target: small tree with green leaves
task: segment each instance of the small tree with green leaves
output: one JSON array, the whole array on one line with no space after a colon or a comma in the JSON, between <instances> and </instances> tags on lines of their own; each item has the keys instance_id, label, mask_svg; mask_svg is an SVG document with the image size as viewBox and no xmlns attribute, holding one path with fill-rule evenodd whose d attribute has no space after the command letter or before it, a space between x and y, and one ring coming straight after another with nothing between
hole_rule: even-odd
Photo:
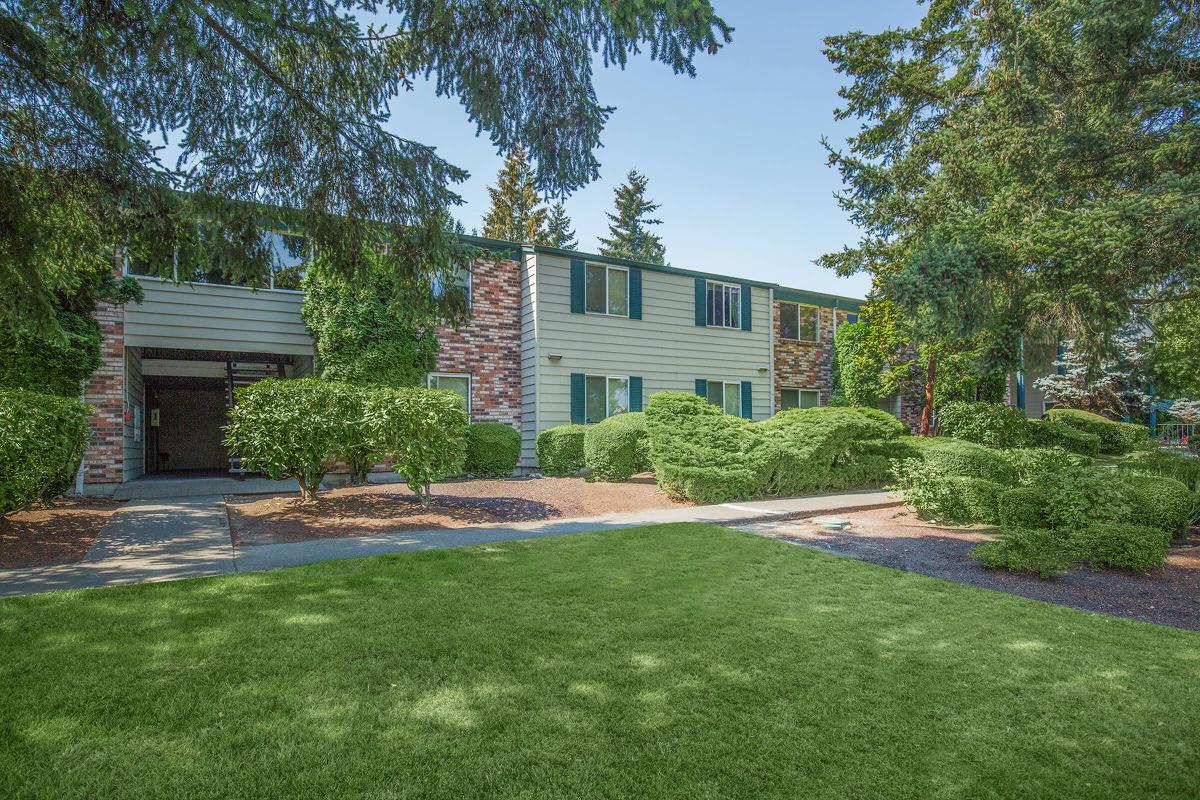
<instances>
[{"instance_id":1,"label":"small tree with green leaves","mask_svg":"<svg viewBox=\"0 0 1200 800\"><path fill-rule=\"evenodd\" d=\"M573 250L578 248L578 242L569 217L566 212L565 205L561 199L551 207L544 234L539 244L561 249Z\"/></svg>"},{"instance_id":2,"label":"small tree with green leaves","mask_svg":"<svg viewBox=\"0 0 1200 800\"><path fill-rule=\"evenodd\" d=\"M487 188L492 202L483 222L483 235L490 238L522 243L541 243L546 236L547 210L536 186L534 173L524 148L518 146L507 155L503 166L498 175L496 186Z\"/></svg>"},{"instance_id":3,"label":"small tree with green leaves","mask_svg":"<svg viewBox=\"0 0 1200 800\"><path fill-rule=\"evenodd\" d=\"M364 422L370 439L380 456L391 458L396 474L401 475L426 509L430 504L430 484L440 479L460 473L465 460L467 448L467 419L460 396L452 392L426 389L398 389L383 388L373 390L367 398Z\"/></svg>"},{"instance_id":4,"label":"small tree with green leaves","mask_svg":"<svg viewBox=\"0 0 1200 800\"><path fill-rule=\"evenodd\" d=\"M661 220L649 216L661 207L646 197L648 182L646 177L635 170L630 170L624 183L615 188L615 213L609 213L609 237L600 237L600 254L619 257L657 264L665 264L665 248L658 236L650 232L650 226L661 225Z\"/></svg>"}]
</instances>

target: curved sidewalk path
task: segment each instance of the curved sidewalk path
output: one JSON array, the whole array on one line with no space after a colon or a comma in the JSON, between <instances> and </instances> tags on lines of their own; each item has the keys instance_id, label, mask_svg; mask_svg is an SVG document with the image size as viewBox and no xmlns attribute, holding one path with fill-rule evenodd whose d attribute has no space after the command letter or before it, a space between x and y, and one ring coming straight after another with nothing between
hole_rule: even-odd
<instances>
[{"instance_id":1,"label":"curved sidewalk path","mask_svg":"<svg viewBox=\"0 0 1200 800\"><path fill-rule=\"evenodd\" d=\"M551 520L450 529L433 529L233 548L222 495L134 501L122 507L107 524L81 563L0 571L0 597L123 584L162 581L274 569L311 563L417 550L470 545L675 522L730 524L795 515L807 515L899 505L899 498L881 490L777 500L675 508L606 515L581 519Z\"/></svg>"}]
</instances>

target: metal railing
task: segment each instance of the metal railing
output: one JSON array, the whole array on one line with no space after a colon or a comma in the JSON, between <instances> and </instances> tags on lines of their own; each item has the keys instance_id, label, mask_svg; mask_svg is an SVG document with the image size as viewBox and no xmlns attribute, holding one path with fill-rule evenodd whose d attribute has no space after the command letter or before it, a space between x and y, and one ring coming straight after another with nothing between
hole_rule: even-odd
<instances>
[{"instance_id":1,"label":"metal railing","mask_svg":"<svg viewBox=\"0 0 1200 800\"><path fill-rule=\"evenodd\" d=\"M1196 423L1158 423L1154 430L1154 436L1160 447L1171 449L1187 449L1195 434Z\"/></svg>"}]
</instances>

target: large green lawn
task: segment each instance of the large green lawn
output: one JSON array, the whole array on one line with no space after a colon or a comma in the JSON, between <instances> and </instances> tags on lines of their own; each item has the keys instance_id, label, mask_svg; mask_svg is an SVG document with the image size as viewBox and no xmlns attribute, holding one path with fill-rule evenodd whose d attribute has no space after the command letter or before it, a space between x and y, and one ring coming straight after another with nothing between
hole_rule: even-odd
<instances>
[{"instance_id":1,"label":"large green lawn","mask_svg":"<svg viewBox=\"0 0 1200 800\"><path fill-rule=\"evenodd\" d=\"M0 797L493 797L764 798L1196 797L1200 789L1200 635L1095 615L882 568L706 525L673 525L326 564L257 574L0 601Z\"/></svg>"}]
</instances>

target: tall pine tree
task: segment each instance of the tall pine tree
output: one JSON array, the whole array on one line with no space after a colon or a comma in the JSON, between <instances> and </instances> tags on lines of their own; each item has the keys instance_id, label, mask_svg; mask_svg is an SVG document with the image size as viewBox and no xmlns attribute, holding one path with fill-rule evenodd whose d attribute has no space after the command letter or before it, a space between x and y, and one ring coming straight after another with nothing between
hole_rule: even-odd
<instances>
[{"instance_id":1,"label":"tall pine tree","mask_svg":"<svg viewBox=\"0 0 1200 800\"><path fill-rule=\"evenodd\" d=\"M575 232L571 226L571 220L567 214L564 203L560 200L551 207L543 239L539 243L552 247L571 250L577 249L578 245Z\"/></svg>"},{"instance_id":2,"label":"tall pine tree","mask_svg":"<svg viewBox=\"0 0 1200 800\"><path fill-rule=\"evenodd\" d=\"M626 182L615 189L616 213L608 213L610 238L600 237L600 254L621 257L652 263L665 264L665 248L658 236L649 232L649 226L661 224L661 220L650 217L661 206L646 198L647 178L632 168L627 176Z\"/></svg>"},{"instance_id":3,"label":"tall pine tree","mask_svg":"<svg viewBox=\"0 0 1200 800\"><path fill-rule=\"evenodd\" d=\"M491 199L491 207L483 221L483 233L485 237L523 243L541 242L545 234L547 211L537 190L534 173L523 146L516 146L506 157L503 167L497 176L497 185L488 189Z\"/></svg>"}]
</instances>

